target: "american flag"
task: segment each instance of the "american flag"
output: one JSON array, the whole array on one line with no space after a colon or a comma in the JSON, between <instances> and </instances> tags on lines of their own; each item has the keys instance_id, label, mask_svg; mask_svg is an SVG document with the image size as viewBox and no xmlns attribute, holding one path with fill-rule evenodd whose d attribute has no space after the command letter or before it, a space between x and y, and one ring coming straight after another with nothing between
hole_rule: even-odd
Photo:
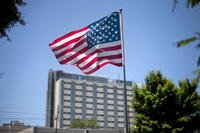
<instances>
[{"instance_id":1,"label":"american flag","mask_svg":"<svg viewBox=\"0 0 200 133\"><path fill-rule=\"evenodd\" d=\"M97 21L81 29L74 31L70 32L59 38L50 43L49 46L51 48L60 64L71 64L77 66L82 72L86 74L90 74L96 71L103 66L107 64L112 64L116 66L122 66L122 53L120 39L120 23L119 12L114 12Z\"/></svg>"}]
</instances>

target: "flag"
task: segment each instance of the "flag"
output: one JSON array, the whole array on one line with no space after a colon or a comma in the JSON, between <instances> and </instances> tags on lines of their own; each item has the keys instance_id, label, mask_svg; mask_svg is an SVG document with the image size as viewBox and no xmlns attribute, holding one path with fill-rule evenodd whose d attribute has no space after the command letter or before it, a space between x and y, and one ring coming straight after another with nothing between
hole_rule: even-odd
<instances>
[{"instance_id":1,"label":"flag","mask_svg":"<svg viewBox=\"0 0 200 133\"><path fill-rule=\"evenodd\" d=\"M117 66L122 66L122 51L120 39L120 23L119 12L114 12L97 21L81 29L70 32L55 40L51 43L50 42L49 46L52 50L54 52L55 56L60 64L71 64L77 66L82 72L86 74L90 74L96 71L100 68L107 64L111 64Z\"/></svg>"}]
</instances>

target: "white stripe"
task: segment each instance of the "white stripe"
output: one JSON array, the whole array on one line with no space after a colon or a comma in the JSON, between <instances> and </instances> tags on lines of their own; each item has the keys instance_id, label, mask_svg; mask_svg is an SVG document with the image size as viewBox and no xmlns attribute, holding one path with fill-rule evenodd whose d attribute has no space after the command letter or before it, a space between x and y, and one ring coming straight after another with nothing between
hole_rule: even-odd
<instances>
[{"instance_id":1,"label":"white stripe","mask_svg":"<svg viewBox=\"0 0 200 133\"><path fill-rule=\"evenodd\" d=\"M56 59L59 61L59 62L66 59L66 58L70 58L68 57L72 56L79 51L84 48L87 47L87 42L84 43L72 51Z\"/></svg>"},{"instance_id":2,"label":"white stripe","mask_svg":"<svg viewBox=\"0 0 200 133\"><path fill-rule=\"evenodd\" d=\"M97 67L97 66L102 64L106 62L120 63L122 63L122 58L118 59L113 59L111 60L105 59L98 62L94 62L91 66L84 70L81 70L85 73L86 73L91 71Z\"/></svg>"},{"instance_id":3,"label":"white stripe","mask_svg":"<svg viewBox=\"0 0 200 133\"><path fill-rule=\"evenodd\" d=\"M120 42L121 41L114 41L116 42L105 43L93 46L97 49L98 49L110 47L114 46L121 45Z\"/></svg>"},{"instance_id":4,"label":"white stripe","mask_svg":"<svg viewBox=\"0 0 200 133\"><path fill-rule=\"evenodd\" d=\"M121 53L121 49L119 50L105 51L101 53L94 53L98 55L95 56L98 57L96 56L101 57L112 55L117 55ZM95 50L91 51L91 49L87 51L86 52L81 54L68 62L68 64L73 64L79 60L87 56L87 55L93 52ZM70 56L71 56L79 51L78 49L75 53L74 51L72 52L70 52ZM89 51L90 53L86 53ZM81 51L82 48L80 48ZM95 57L94 55L93 57ZM92 59L91 57L90 59ZM68 57L68 54L67 55Z\"/></svg>"},{"instance_id":5,"label":"white stripe","mask_svg":"<svg viewBox=\"0 0 200 133\"><path fill-rule=\"evenodd\" d=\"M58 58L58 61L61 62L61 61L66 59L67 58L68 58L73 55L80 50L88 45L87 42L83 44L78 47L72 51ZM70 61L70 64L72 64L76 62L77 60L78 58L78 60L86 56L91 53L97 49L96 47L93 47L91 48L77 57L73 60ZM120 42L121 41L115 41L117 42L107 43L99 45L99 48L98 49L104 48L108 48L114 46L121 45ZM109 52L108 50L107 52ZM103 53L105 53L104 51Z\"/></svg>"},{"instance_id":6,"label":"white stripe","mask_svg":"<svg viewBox=\"0 0 200 133\"><path fill-rule=\"evenodd\" d=\"M118 50L106 51L99 53L98 52L98 57L102 57L107 56L121 54L122 52L122 50L120 49Z\"/></svg>"},{"instance_id":7,"label":"white stripe","mask_svg":"<svg viewBox=\"0 0 200 133\"><path fill-rule=\"evenodd\" d=\"M62 41L60 41L56 43L49 47L52 49L53 49L71 40L78 37L82 36L87 33L90 29L86 29L88 30L85 30L81 32L79 32L71 36L61 40Z\"/></svg>"},{"instance_id":8,"label":"white stripe","mask_svg":"<svg viewBox=\"0 0 200 133\"><path fill-rule=\"evenodd\" d=\"M88 64L90 61L97 57L102 57L112 55L116 55L121 54L121 50L116 50L114 51L108 51L100 53L96 53L80 64L79 63L79 67L81 67L81 68Z\"/></svg>"},{"instance_id":9,"label":"white stripe","mask_svg":"<svg viewBox=\"0 0 200 133\"><path fill-rule=\"evenodd\" d=\"M54 51L53 51L55 55L57 55L64 51L66 51L66 50L71 48L74 47L75 43L73 43L61 49Z\"/></svg>"},{"instance_id":10,"label":"white stripe","mask_svg":"<svg viewBox=\"0 0 200 133\"><path fill-rule=\"evenodd\" d=\"M81 69L82 68L86 65L92 60L97 57L97 53L96 53L90 57L86 60L78 65Z\"/></svg>"},{"instance_id":11,"label":"white stripe","mask_svg":"<svg viewBox=\"0 0 200 133\"><path fill-rule=\"evenodd\" d=\"M71 47L75 47L73 46L86 38L86 36L83 36L80 40L71 44L70 44L67 46L61 49L53 51L55 55L57 55L62 52L67 50L68 49L73 48Z\"/></svg>"}]
</instances>

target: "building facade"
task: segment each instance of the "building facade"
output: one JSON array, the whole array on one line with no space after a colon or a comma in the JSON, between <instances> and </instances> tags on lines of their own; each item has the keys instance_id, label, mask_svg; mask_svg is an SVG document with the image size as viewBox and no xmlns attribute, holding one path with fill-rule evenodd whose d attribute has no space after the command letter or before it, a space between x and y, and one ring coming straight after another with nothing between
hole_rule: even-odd
<instances>
[{"instance_id":1,"label":"building facade","mask_svg":"<svg viewBox=\"0 0 200 133\"><path fill-rule=\"evenodd\" d=\"M67 73L61 71L57 71L49 70L48 77L47 103L46 110L46 127L56 127L56 123L59 128L65 128L69 127L74 120L79 118L83 120L94 118L101 127L108 128L125 128L124 93L124 89L123 82L120 80L109 81L109 79L104 77L93 76L89 76ZM132 86L132 82L127 81L127 105L130 106L133 92ZM132 121L133 119L133 112L132 108L128 108L129 125L133 125Z\"/></svg>"}]
</instances>

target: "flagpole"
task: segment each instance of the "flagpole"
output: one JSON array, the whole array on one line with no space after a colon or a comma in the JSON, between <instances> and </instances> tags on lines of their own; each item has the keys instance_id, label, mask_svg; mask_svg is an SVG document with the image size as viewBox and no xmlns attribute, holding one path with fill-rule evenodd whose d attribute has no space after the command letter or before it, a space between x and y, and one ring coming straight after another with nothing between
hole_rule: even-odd
<instances>
[{"instance_id":1,"label":"flagpole","mask_svg":"<svg viewBox=\"0 0 200 133\"><path fill-rule=\"evenodd\" d=\"M123 56L122 62L123 68L124 82L124 95L125 109L125 117L126 129L126 133L129 133L128 123L128 119L127 115L128 117L127 113L128 115L127 106L127 96L126 81L126 77L125 64L125 60L124 47L123 28L122 14L122 10L120 7L119 11L120 21L120 35L121 39L122 51L122 58Z\"/></svg>"}]
</instances>

